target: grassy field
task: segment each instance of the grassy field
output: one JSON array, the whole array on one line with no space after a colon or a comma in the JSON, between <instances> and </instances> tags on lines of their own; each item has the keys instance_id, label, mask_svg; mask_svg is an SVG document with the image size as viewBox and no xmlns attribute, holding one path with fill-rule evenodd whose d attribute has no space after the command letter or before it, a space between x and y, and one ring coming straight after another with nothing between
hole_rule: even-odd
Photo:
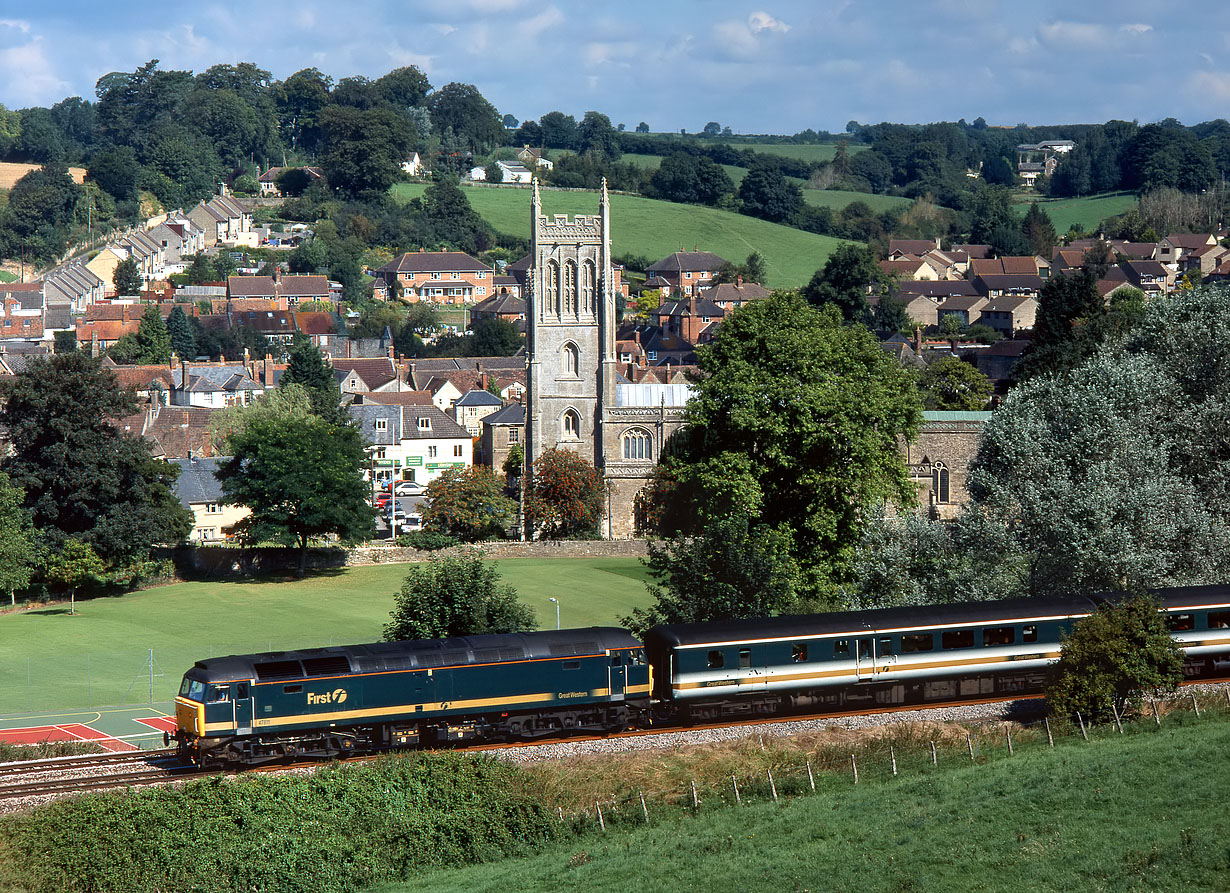
<instances>
[{"instance_id":1,"label":"grassy field","mask_svg":"<svg viewBox=\"0 0 1230 893\"><path fill-rule=\"evenodd\" d=\"M0 283L8 283L17 282L18 276L7 271L0 270Z\"/></svg>"},{"instance_id":2,"label":"grassy field","mask_svg":"<svg viewBox=\"0 0 1230 893\"><path fill-rule=\"evenodd\" d=\"M41 165L33 164L6 162L0 162L0 190L7 190L12 188L21 177L33 170L38 169ZM86 172L86 168L76 167L69 167L67 171L75 183L79 184L83 183Z\"/></svg>"},{"instance_id":3,"label":"grassy field","mask_svg":"<svg viewBox=\"0 0 1230 893\"><path fill-rule=\"evenodd\" d=\"M635 254L657 260L681 249L711 251L733 262L741 262L755 249L764 256L771 288L803 286L839 244L839 240L721 210L618 194L611 197L613 251L618 255ZM498 231L529 239L529 189L512 188L469 187L466 194L473 208ZM544 211L548 214L597 214L597 195L591 192L543 190ZM394 187L395 195L404 201L422 194L424 185L402 183Z\"/></svg>"},{"instance_id":4,"label":"grassy field","mask_svg":"<svg viewBox=\"0 0 1230 893\"><path fill-rule=\"evenodd\" d=\"M839 190L821 190L804 188L803 196L806 203L817 206L825 206L839 210L856 201L865 203L876 213L891 210L903 209L911 204L911 200L903 197L872 194Z\"/></svg>"},{"instance_id":5,"label":"grassy field","mask_svg":"<svg viewBox=\"0 0 1230 893\"><path fill-rule=\"evenodd\" d=\"M66 605L0 615L0 715L133 702L129 689L147 674L150 649L162 676L160 697L169 697L180 676L196 659L224 654L376 641L392 607L392 597L409 570L408 564L393 564L353 568L282 582L181 583L116 597L79 601L77 615L70 616ZM644 568L633 558L603 559L503 559L497 563L502 576L537 613L541 627L554 627L555 607L548 599L559 598L562 627L615 624L618 616L648 603Z\"/></svg>"},{"instance_id":6,"label":"grassy field","mask_svg":"<svg viewBox=\"0 0 1230 893\"><path fill-rule=\"evenodd\" d=\"M1106 218L1124 213L1136 205L1138 199L1134 193L1121 192L1070 199L1056 199L1038 200L1039 207L1047 213L1057 233L1062 234L1068 231L1071 224L1075 223L1084 231L1090 231ZM1014 210L1022 215L1028 210L1029 202L1021 202L1014 205Z\"/></svg>"},{"instance_id":7,"label":"grassy field","mask_svg":"<svg viewBox=\"0 0 1230 893\"><path fill-rule=\"evenodd\" d=\"M811 163L832 160L836 153L837 143L817 144L765 144L732 142L731 147L741 150L749 149L760 153L798 159ZM848 143L848 152L852 155L867 149L867 145Z\"/></svg>"},{"instance_id":8,"label":"grassy field","mask_svg":"<svg viewBox=\"0 0 1230 893\"><path fill-rule=\"evenodd\" d=\"M701 810L650 806L653 824L646 828L637 802L619 825L548 847L535 856L419 875L413 882L380 886L369 893L404 893L423 889L473 892L539 888L548 876L552 890L616 891L735 890L771 893L783 891L1039 891L1104 890L1223 891L1230 871L1230 821L1221 805L1230 794L1230 772L1223 757L1230 746L1230 723L1223 719L1167 719L1160 732L1146 719L1121 736L1105 728L1087 744L1077 735L1059 739L1056 749L1047 748L1045 735L1010 757L1002 746L992 759L964 762L961 745L943 751L938 770L926 760L905 766L896 778L887 765L864 765L857 787L848 772L817 776L818 794L769 799L769 792L745 788L745 805L718 804L711 793ZM671 754L657 754L653 761L668 764Z\"/></svg>"}]
</instances>

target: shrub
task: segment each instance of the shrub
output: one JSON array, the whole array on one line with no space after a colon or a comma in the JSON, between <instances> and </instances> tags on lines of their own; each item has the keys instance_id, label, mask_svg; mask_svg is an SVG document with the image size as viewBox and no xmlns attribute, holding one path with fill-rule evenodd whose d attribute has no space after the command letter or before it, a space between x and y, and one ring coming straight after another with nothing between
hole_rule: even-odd
<instances>
[{"instance_id":1,"label":"shrub","mask_svg":"<svg viewBox=\"0 0 1230 893\"><path fill-rule=\"evenodd\" d=\"M459 544L459 540L447 534L435 531L421 530L398 535L396 542L397 546L417 549L423 551L434 551L449 548Z\"/></svg>"}]
</instances>

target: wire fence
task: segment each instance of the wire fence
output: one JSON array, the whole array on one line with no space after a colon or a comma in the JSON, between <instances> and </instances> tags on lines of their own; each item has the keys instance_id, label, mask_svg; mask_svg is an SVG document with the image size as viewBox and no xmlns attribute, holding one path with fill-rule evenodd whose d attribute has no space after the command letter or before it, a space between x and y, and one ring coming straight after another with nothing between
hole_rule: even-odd
<instances>
[{"instance_id":1,"label":"wire fence","mask_svg":"<svg viewBox=\"0 0 1230 893\"><path fill-rule=\"evenodd\" d=\"M557 808L559 820L576 833L668 820L681 809L690 812L788 800L797 797L840 792L861 784L880 783L960 765L984 766L1015 757L1020 749L1076 747L1113 736L1148 733L1179 724L1177 718L1230 718L1230 688L1212 694L1187 691L1163 699L1146 699L1132 716L1122 716L1116 711L1111 721L1093 725L1080 716L1071 721L1047 717L1028 722L991 721L962 726L948 724L913 726L896 734L873 736L858 743L824 744L808 750L776 748L760 740L765 759L745 761L759 763L759 769L736 771L719 779L691 777L666 786L640 787L603 797L573 809Z\"/></svg>"}]
</instances>

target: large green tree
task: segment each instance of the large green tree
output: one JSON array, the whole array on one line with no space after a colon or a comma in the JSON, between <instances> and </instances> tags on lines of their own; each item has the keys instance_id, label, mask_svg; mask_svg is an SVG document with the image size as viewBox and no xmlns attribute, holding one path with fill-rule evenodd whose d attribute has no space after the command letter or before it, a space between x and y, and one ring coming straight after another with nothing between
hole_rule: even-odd
<instances>
[{"instance_id":1,"label":"large green tree","mask_svg":"<svg viewBox=\"0 0 1230 893\"><path fill-rule=\"evenodd\" d=\"M39 561L40 551L35 532L23 507L24 494L19 488L13 487L6 475L0 471L0 594L7 592L10 597L10 603L15 604L15 592L28 586Z\"/></svg>"},{"instance_id":2,"label":"large green tree","mask_svg":"<svg viewBox=\"0 0 1230 893\"><path fill-rule=\"evenodd\" d=\"M440 134L450 130L477 154L485 154L500 143L504 136L504 128L498 112L473 85L458 83L449 83L427 97L433 129Z\"/></svg>"},{"instance_id":3,"label":"large green tree","mask_svg":"<svg viewBox=\"0 0 1230 893\"><path fill-rule=\"evenodd\" d=\"M197 351L195 336L192 326L181 304L176 304L173 308L166 321L166 327L170 340L171 349L175 355L183 359L192 359L196 357Z\"/></svg>"},{"instance_id":4,"label":"large green tree","mask_svg":"<svg viewBox=\"0 0 1230 893\"><path fill-rule=\"evenodd\" d=\"M24 505L51 548L57 549L66 538L77 537L91 544L102 558L117 564L144 558L153 544L180 542L191 529L191 515L174 497L171 488L179 469L151 456L148 442L119 428L119 420L138 411L131 393L120 389L113 374L83 351L32 359L0 392L7 400L0 414L0 425L7 429L13 452L1 466L13 483L24 491Z\"/></svg>"},{"instance_id":5,"label":"large green tree","mask_svg":"<svg viewBox=\"0 0 1230 893\"><path fill-rule=\"evenodd\" d=\"M846 321L864 323L870 321L869 291L885 292L886 279L868 248L854 243L842 242L827 260L823 268L816 271L802 293L809 302L818 307L829 305L836 307Z\"/></svg>"},{"instance_id":6,"label":"large green tree","mask_svg":"<svg viewBox=\"0 0 1230 893\"><path fill-rule=\"evenodd\" d=\"M969 478L971 493L979 508L1008 528L1031 563L1030 588L1035 592L1141 589L1221 580L1230 558L1230 449L1225 421L1230 415L1230 370L1225 361L1225 345L1230 342L1230 289L1206 286L1149 305L1136 328L1103 344L1091 358L1060 375L1040 375L1016 387L986 425Z\"/></svg>"},{"instance_id":7,"label":"large green tree","mask_svg":"<svg viewBox=\"0 0 1230 893\"><path fill-rule=\"evenodd\" d=\"M504 493L505 479L486 467L480 466L450 467L428 485L424 494L427 500L421 512L423 526L469 542L493 538L502 538L515 519L517 504Z\"/></svg>"},{"instance_id":8,"label":"large green tree","mask_svg":"<svg viewBox=\"0 0 1230 893\"><path fill-rule=\"evenodd\" d=\"M290 350L288 364L281 381L280 385L296 384L304 388L308 394L315 414L323 418L339 424L347 420L346 412L340 407L341 395L331 366L326 362L318 347L308 337L300 333L295 336Z\"/></svg>"},{"instance_id":9,"label":"large green tree","mask_svg":"<svg viewBox=\"0 0 1230 893\"><path fill-rule=\"evenodd\" d=\"M533 610L519 601L513 587L502 582L494 564L484 561L481 551L472 549L457 555L433 556L425 563L412 567L399 592L394 594L394 608L383 632L384 640L429 639L473 635L532 631L537 625Z\"/></svg>"},{"instance_id":10,"label":"large green tree","mask_svg":"<svg viewBox=\"0 0 1230 893\"><path fill-rule=\"evenodd\" d=\"M976 411L985 409L993 391L993 386L987 377L972 365L957 357L947 356L931 361L919 376L919 386L926 409Z\"/></svg>"},{"instance_id":11,"label":"large green tree","mask_svg":"<svg viewBox=\"0 0 1230 893\"><path fill-rule=\"evenodd\" d=\"M329 185L349 195L385 192L399 177L401 164L406 158L416 138L413 126L406 118L389 109L359 109L333 104L320 112L320 126L326 138L322 162Z\"/></svg>"},{"instance_id":12,"label":"large green tree","mask_svg":"<svg viewBox=\"0 0 1230 893\"><path fill-rule=\"evenodd\" d=\"M659 466L659 487L646 497L661 518L662 533L699 531L716 518L744 515L759 525L790 531L793 555L806 576L806 588L823 598L848 576L851 557L869 509L886 498L909 503L915 496L898 446L899 438L913 438L921 422L920 401L912 376L887 355L867 330L844 325L835 309L812 309L796 292L776 292L767 299L749 304L728 315L713 342L697 351L701 376L686 410L687 425L673 439Z\"/></svg>"},{"instance_id":13,"label":"large green tree","mask_svg":"<svg viewBox=\"0 0 1230 893\"><path fill-rule=\"evenodd\" d=\"M803 206L801 189L797 183L788 179L776 163L757 163L745 175L738 188L738 196L743 203L745 213L774 222L784 223L792 219Z\"/></svg>"}]
</instances>

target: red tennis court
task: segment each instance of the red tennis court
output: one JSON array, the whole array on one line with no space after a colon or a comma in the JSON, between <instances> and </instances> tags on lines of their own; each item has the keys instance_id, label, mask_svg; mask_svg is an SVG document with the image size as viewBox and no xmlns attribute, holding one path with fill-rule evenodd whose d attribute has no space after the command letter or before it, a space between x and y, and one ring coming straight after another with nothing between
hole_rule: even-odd
<instances>
[{"instance_id":1,"label":"red tennis court","mask_svg":"<svg viewBox=\"0 0 1230 893\"><path fill-rule=\"evenodd\" d=\"M43 742L74 741L92 742L109 751L116 752L138 750L136 746L83 724L71 723L67 724L10 729L0 729L0 741L15 744L35 744ZM145 723L152 726L154 721L149 720Z\"/></svg>"}]
</instances>

